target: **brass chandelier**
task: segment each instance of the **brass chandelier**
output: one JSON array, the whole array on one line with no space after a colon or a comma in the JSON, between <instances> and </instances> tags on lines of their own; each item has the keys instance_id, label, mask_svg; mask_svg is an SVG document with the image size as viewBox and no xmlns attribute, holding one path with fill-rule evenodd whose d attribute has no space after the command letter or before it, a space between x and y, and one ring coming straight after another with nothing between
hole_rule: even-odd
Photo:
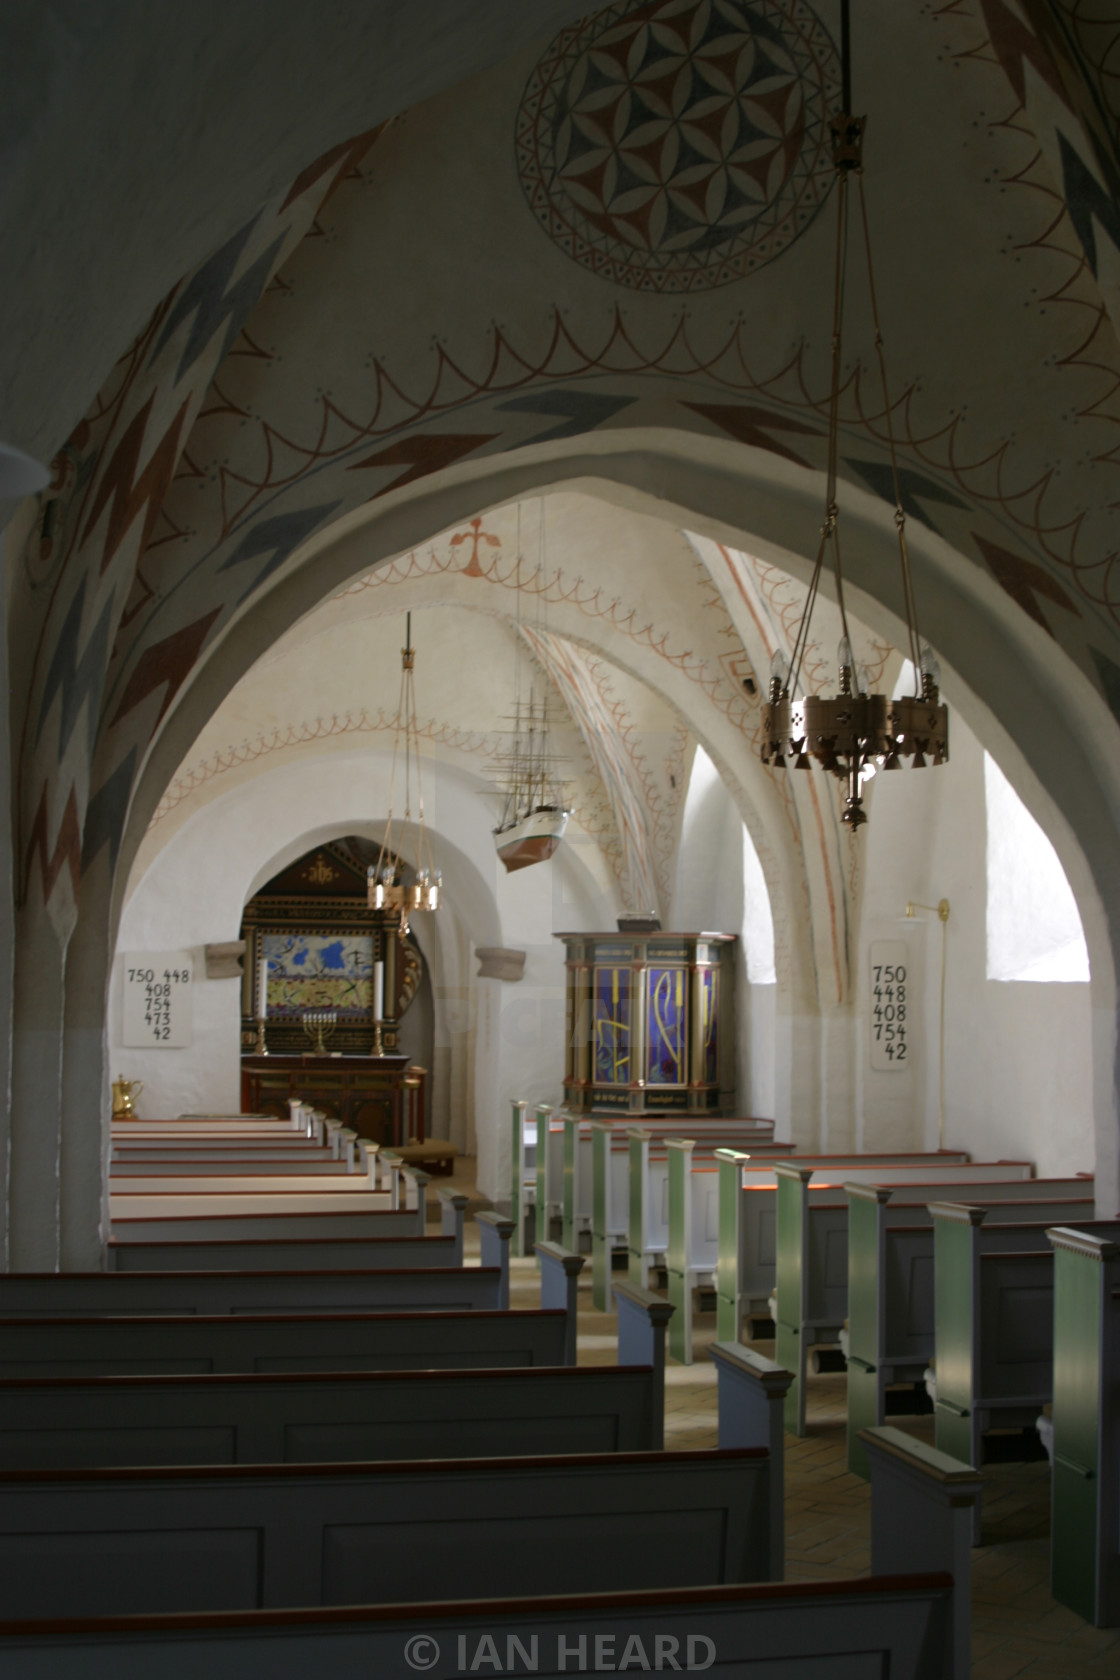
<instances>
[{"instance_id":1,"label":"brass chandelier","mask_svg":"<svg viewBox=\"0 0 1120 1680\"><path fill-rule=\"evenodd\" d=\"M411 642L411 614L406 614L406 645L401 651L402 662L386 827L376 864L370 864L367 873L367 904L370 909L398 919L401 938L407 933L410 913L417 911L435 911L439 906L443 873L432 866L430 839L425 826L419 738L414 691L414 672L416 651ZM410 884L405 881L401 852L410 841L415 861L415 878ZM395 812L398 766L403 757L404 813L397 819ZM412 803L414 782L418 812L413 816Z\"/></svg>"},{"instance_id":2,"label":"brass chandelier","mask_svg":"<svg viewBox=\"0 0 1120 1680\"><path fill-rule=\"evenodd\" d=\"M872 261L862 164L864 119L851 115L849 0L841 0L842 111L830 120L833 162L837 172L838 219L835 257L825 511L814 568L790 659L779 649L772 662L768 702L763 709L762 761L775 769L808 769L813 759L845 785L843 820L853 831L868 820L862 802L862 785L877 769L896 770L907 760L914 769L948 760L948 716L939 696L940 673L936 657L920 638ZM860 230L865 252L869 303L873 324L891 469L908 649L915 676L915 694L894 699L870 692L867 676L854 662L845 608L837 494L840 377L850 211L849 181L857 181ZM834 696L798 696L799 680L825 561L831 553L842 635L838 650L839 692Z\"/></svg>"}]
</instances>

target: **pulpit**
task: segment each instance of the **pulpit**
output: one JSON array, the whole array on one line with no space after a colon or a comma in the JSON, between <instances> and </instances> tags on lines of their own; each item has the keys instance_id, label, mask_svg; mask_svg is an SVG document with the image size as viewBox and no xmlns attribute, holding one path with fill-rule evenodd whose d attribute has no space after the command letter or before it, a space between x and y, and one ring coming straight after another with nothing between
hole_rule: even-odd
<instances>
[{"instance_id":1,"label":"pulpit","mask_svg":"<svg viewBox=\"0 0 1120 1680\"><path fill-rule=\"evenodd\" d=\"M704 1114L717 1116L734 1110L734 935L717 933L681 934L653 931L637 933L560 933L566 948L566 1008L564 1106L571 1114Z\"/></svg>"},{"instance_id":2,"label":"pulpit","mask_svg":"<svg viewBox=\"0 0 1120 1680\"><path fill-rule=\"evenodd\" d=\"M363 1137L390 1148L425 1141L426 1070L413 1065L407 1055L268 1055L242 1056L242 1112L269 1113L287 1117L289 1099L298 1099L337 1119Z\"/></svg>"}]
</instances>

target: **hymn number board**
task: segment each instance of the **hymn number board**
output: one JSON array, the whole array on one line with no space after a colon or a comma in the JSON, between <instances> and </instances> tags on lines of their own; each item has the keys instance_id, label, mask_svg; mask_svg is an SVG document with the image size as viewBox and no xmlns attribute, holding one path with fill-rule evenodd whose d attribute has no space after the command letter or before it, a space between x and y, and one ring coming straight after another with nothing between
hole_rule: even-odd
<instances>
[{"instance_id":1,"label":"hymn number board","mask_svg":"<svg viewBox=\"0 0 1120 1680\"><path fill-rule=\"evenodd\" d=\"M123 1045L130 1048L177 1048L190 1046L192 1040L191 998L193 973L190 953L182 951L124 955L124 976Z\"/></svg>"},{"instance_id":2,"label":"hymn number board","mask_svg":"<svg viewBox=\"0 0 1120 1680\"><path fill-rule=\"evenodd\" d=\"M870 1040L871 1068L877 1071L907 1071L912 1055L908 1004L911 990L908 978L908 945L902 940L879 940L870 944Z\"/></svg>"}]
</instances>

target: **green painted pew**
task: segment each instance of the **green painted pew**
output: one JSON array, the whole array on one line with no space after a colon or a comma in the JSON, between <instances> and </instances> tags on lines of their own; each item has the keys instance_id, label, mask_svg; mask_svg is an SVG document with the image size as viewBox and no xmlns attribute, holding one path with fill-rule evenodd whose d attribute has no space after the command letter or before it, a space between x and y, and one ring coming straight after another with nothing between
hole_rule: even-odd
<instances>
[{"instance_id":1,"label":"green painted pew","mask_svg":"<svg viewBox=\"0 0 1120 1680\"><path fill-rule=\"evenodd\" d=\"M776 1180L772 1171L759 1175L757 1152L747 1153L731 1149L718 1149L715 1153L719 1166L719 1255L717 1267L717 1299L718 1333L722 1341L738 1339L744 1319L754 1316L770 1317L770 1300L775 1286L776 1246ZM795 1163L847 1177L848 1169L861 1171L877 1165L882 1174L888 1165L906 1168L921 1163L952 1165L968 1163L968 1154L962 1151L808 1154L799 1150Z\"/></svg>"},{"instance_id":2,"label":"green painted pew","mask_svg":"<svg viewBox=\"0 0 1120 1680\"><path fill-rule=\"evenodd\" d=\"M791 1432L805 1434L805 1384L810 1346L840 1343L841 1331L848 1316L848 1205L842 1186L810 1187L813 1170L780 1163L777 1167L777 1303L775 1355L780 1363L795 1372L796 1380L787 1398L786 1423ZM1026 1163L971 1163L961 1166L898 1173L901 1183L888 1182L883 1188L905 1190L912 1201L965 1201L973 1195L991 1204L1027 1200L1045 1205L1050 1199L1050 1183L1021 1176ZM880 1169L851 1173L851 1182L866 1183L880 1179Z\"/></svg>"},{"instance_id":3,"label":"green painted pew","mask_svg":"<svg viewBox=\"0 0 1120 1680\"><path fill-rule=\"evenodd\" d=\"M892 1383L919 1382L935 1355L934 1286L934 1222L928 1207L928 1191L919 1196L906 1189L850 1184L846 1186L848 1202L848 1465L856 1474L868 1475L859 1432L885 1422L886 1389ZM1041 1224L1093 1214L1092 1179L1030 1180L1028 1198L1006 1197L1004 1185L996 1187L997 1196L989 1201L986 1186L973 1186L968 1193L971 1205L988 1207L988 1224Z\"/></svg>"}]
</instances>

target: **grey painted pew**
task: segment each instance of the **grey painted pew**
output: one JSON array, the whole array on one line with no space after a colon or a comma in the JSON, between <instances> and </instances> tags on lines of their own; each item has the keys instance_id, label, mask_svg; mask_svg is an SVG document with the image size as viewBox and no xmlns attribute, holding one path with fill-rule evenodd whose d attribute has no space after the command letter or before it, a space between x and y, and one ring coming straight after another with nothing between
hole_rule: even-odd
<instances>
[{"instance_id":1,"label":"grey painted pew","mask_svg":"<svg viewBox=\"0 0 1120 1680\"><path fill-rule=\"evenodd\" d=\"M583 1259L551 1245L541 1245L541 1310L511 1312L507 1310L403 1313L197 1314L189 1317L155 1315L0 1318L0 1380L15 1377L371 1370L575 1365L577 1289ZM633 1363L654 1357L644 1343L636 1348Z\"/></svg>"},{"instance_id":2,"label":"grey painted pew","mask_svg":"<svg viewBox=\"0 0 1120 1680\"><path fill-rule=\"evenodd\" d=\"M273 1195L207 1195L188 1199L206 1205L206 1213L180 1212L181 1198L169 1197L166 1212L157 1205L163 1197L110 1196L112 1239L117 1243L154 1241L312 1239L332 1236L370 1238L424 1235L416 1209L396 1210L376 1208L381 1194L367 1191L358 1193L375 1205L370 1208L355 1207L353 1193L315 1192L311 1209L297 1205L308 1193L300 1190L289 1199L296 1206L253 1208L252 1202L276 1203ZM140 1202L144 1211L133 1211Z\"/></svg>"},{"instance_id":3,"label":"grey painted pew","mask_svg":"<svg viewBox=\"0 0 1120 1680\"><path fill-rule=\"evenodd\" d=\"M934 1282L934 1222L927 1203L931 1191L894 1190L881 1186L848 1184L848 1459L849 1469L866 1477L868 1470L859 1431L884 1423L887 1385L920 1381L935 1355ZM1092 1181L1031 1181L1046 1198L988 1200L993 1187L1003 1196L1004 1187L974 1186L967 1191L970 1206L988 1206L987 1226L1035 1224L1092 1212L1092 1201L1074 1197ZM1048 1196L1047 1191L1070 1184L1070 1195ZM993 1236L989 1240L1014 1246L1018 1238Z\"/></svg>"},{"instance_id":4,"label":"grey painted pew","mask_svg":"<svg viewBox=\"0 0 1120 1680\"><path fill-rule=\"evenodd\" d=\"M574 1339L564 1310L397 1314L230 1315L181 1317L97 1317L0 1320L0 1381L28 1377L356 1371L484 1368L512 1366L558 1366L574 1363Z\"/></svg>"},{"instance_id":5,"label":"grey painted pew","mask_svg":"<svg viewBox=\"0 0 1120 1680\"><path fill-rule=\"evenodd\" d=\"M550 1452L650 1451L662 1448L663 1366L527 1368L345 1374L192 1375L8 1380L0 1384L0 1468L40 1468L127 1465L322 1462L412 1458L430 1453L434 1444L447 1457L483 1457Z\"/></svg>"},{"instance_id":6,"label":"grey painted pew","mask_svg":"<svg viewBox=\"0 0 1120 1680\"><path fill-rule=\"evenodd\" d=\"M588 1672L713 1668L743 1680L804 1680L808 1674L846 1680L966 1680L969 1631L968 1506L979 1494L973 1473L889 1430L869 1432L869 1450L877 1461L872 1484L872 1567L914 1572L852 1581L705 1587L659 1585L642 1590L534 1598L501 1598L290 1611L252 1611L0 1624L0 1655L7 1680L143 1680L157 1671L163 1680L301 1679L328 1672L334 1680L408 1680L419 1668L441 1680L467 1672ZM585 1515L577 1519L572 1544L556 1551L571 1562L593 1541ZM664 1548L672 1567L687 1572L693 1564L675 1534ZM634 1524L616 1550L623 1555L636 1540Z\"/></svg>"},{"instance_id":7,"label":"grey painted pew","mask_svg":"<svg viewBox=\"0 0 1120 1680\"><path fill-rule=\"evenodd\" d=\"M301 1680L327 1675L336 1680L412 1680L420 1667L434 1680L449 1680L473 1672L603 1673L608 1669L703 1669L718 1663L726 1680L803 1680L816 1672L835 1680L968 1680L950 1661L954 1582L947 1572L809 1584L660 1589L645 1591L357 1608L213 1613L191 1617L99 1618L78 1622L0 1623L0 1655L6 1680L168 1680Z\"/></svg>"},{"instance_id":8,"label":"grey painted pew","mask_svg":"<svg viewBox=\"0 0 1120 1680\"><path fill-rule=\"evenodd\" d=\"M500 1310L508 1306L508 1267L493 1264L480 1267L328 1271L245 1271L0 1274L0 1317L156 1314L282 1313L307 1312Z\"/></svg>"},{"instance_id":9,"label":"grey painted pew","mask_svg":"<svg viewBox=\"0 0 1120 1680\"><path fill-rule=\"evenodd\" d=\"M751 1450L371 1463L349 1466L206 1467L196 1470L41 1472L0 1474L0 1620L20 1616L66 1617L426 1600L441 1596L451 1583L464 1598L768 1580L773 1572L768 1543L769 1465L765 1451Z\"/></svg>"},{"instance_id":10,"label":"grey painted pew","mask_svg":"<svg viewBox=\"0 0 1120 1680\"><path fill-rule=\"evenodd\" d=\"M787 1397L786 1426L799 1435L805 1434L805 1383L808 1349L814 1343L837 1343L848 1312L848 1202L827 1190L828 1201L816 1201L801 1169L778 1165L776 1359L795 1372L796 1380ZM970 1179L984 1163L961 1170L962 1180L953 1183L942 1172L925 1183L908 1178L899 1192L920 1208L921 1199L962 1201L976 1199L991 1207L991 1223L1015 1223L1025 1218L1070 1218L1090 1209L1091 1187L1079 1183L1079 1192L1089 1188L1089 1197L1052 1201L1049 1181L1013 1178L1005 1182Z\"/></svg>"},{"instance_id":11,"label":"grey painted pew","mask_svg":"<svg viewBox=\"0 0 1120 1680\"><path fill-rule=\"evenodd\" d=\"M369 1270L455 1266L462 1258L461 1242L455 1237L400 1236L386 1237L259 1239L120 1242L111 1239L107 1247L107 1261L110 1271L315 1270Z\"/></svg>"},{"instance_id":12,"label":"grey painted pew","mask_svg":"<svg viewBox=\"0 0 1120 1680\"><path fill-rule=\"evenodd\" d=\"M1083 1230L1053 1229L1047 1233L1054 1252L1054 1345L1051 1585L1054 1598L1096 1626L1120 1627L1120 1223L1099 1222Z\"/></svg>"},{"instance_id":13,"label":"grey painted pew","mask_svg":"<svg viewBox=\"0 0 1120 1680\"><path fill-rule=\"evenodd\" d=\"M170 1158L143 1153L114 1154L110 1162L110 1184L117 1182L205 1178L219 1187L224 1179L244 1176L251 1173L282 1179L297 1176L322 1178L329 1186L336 1181L351 1186L358 1176L341 1161L324 1151L314 1151L309 1157L265 1155L253 1155L240 1159L206 1157L201 1159L176 1155Z\"/></svg>"}]
</instances>

